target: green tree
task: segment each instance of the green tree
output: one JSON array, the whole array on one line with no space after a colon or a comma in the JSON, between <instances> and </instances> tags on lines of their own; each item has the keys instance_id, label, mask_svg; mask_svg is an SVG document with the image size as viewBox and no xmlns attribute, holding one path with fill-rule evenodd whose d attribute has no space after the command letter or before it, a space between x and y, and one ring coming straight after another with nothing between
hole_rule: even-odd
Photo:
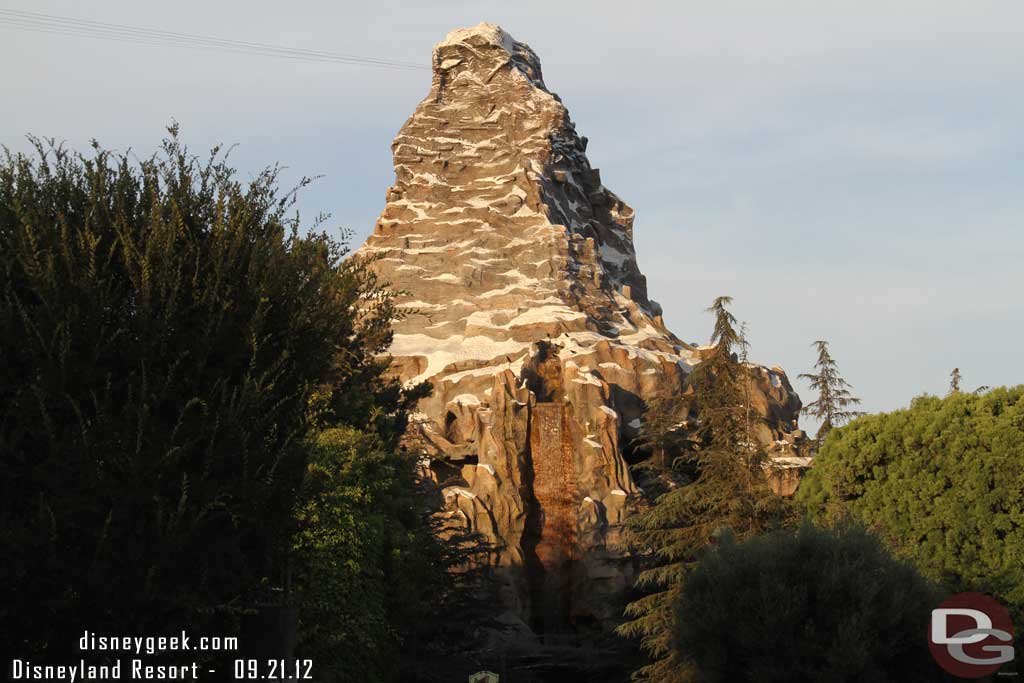
<instances>
[{"instance_id":1,"label":"green tree","mask_svg":"<svg viewBox=\"0 0 1024 683\"><path fill-rule=\"evenodd\" d=\"M300 494L296 514L298 530L293 539L294 589L302 618L298 646L298 656L313 658L323 680L382 680L385 671L379 669L393 665L393 654L385 649L394 637L388 617L388 597L381 572L388 549L389 516L384 504L396 481L394 454L376 437L351 428L337 428L320 431L313 440L307 472Z\"/></svg>"},{"instance_id":2,"label":"green tree","mask_svg":"<svg viewBox=\"0 0 1024 683\"><path fill-rule=\"evenodd\" d=\"M911 559L926 576L943 582L951 591L982 591L996 596L1019 617L1024 616L1024 457L1024 386L994 389L985 394L958 393L942 398L927 396L915 399L909 408L886 414L871 415L832 431L797 492L797 499L815 519L831 519L849 515L877 533L898 556Z\"/></svg>"},{"instance_id":3,"label":"green tree","mask_svg":"<svg viewBox=\"0 0 1024 683\"><path fill-rule=\"evenodd\" d=\"M737 320L726 307L733 302L730 296L717 297L707 311L715 316L715 324L710 343L715 347L711 356L695 368L690 379L698 397L699 425L700 440L709 448L733 452L737 451L745 435L743 390L746 368L740 363L736 353L737 348L746 353L745 340L736 328Z\"/></svg>"},{"instance_id":4,"label":"green tree","mask_svg":"<svg viewBox=\"0 0 1024 683\"><path fill-rule=\"evenodd\" d=\"M733 351L744 341L735 328L736 320L726 308L732 299L719 296L708 310L715 316L711 355L694 369L690 378L698 413L698 425L692 447L675 451L671 460L677 477L648 510L630 518L627 523L633 544L649 557L649 565L638 575L637 586L651 592L631 602L626 609L627 622L618 628L619 635L638 639L653 662L634 673L634 679L665 682L689 680L688 666L671 646L671 635L674 621L673 606L699 551L728 529L742 539L777 526L787 517L786 503L772 493L764 472L767 454L747 440L744 397L747 370Z\"/></svg>"},{"instance_id":5,"label":"green tree","mask_svg":"<svg viewBox=\"0 0 1024 683\"><path fill-rule=\"evenodd\" d=\"M403 390L383 375L387 362L376 357L389 343L394 304L363 261L344 259L345 247L321 233L300 234L298 216L289 216L293 195L277 191L277 169L265 170L243 186L216 149L205 162L190 155L172 130L159 155L140 161L96 147L90 157L36 139L36 155L6 154L0 168L0 503L0 606L4 651L53 661L73 652L83 627L95 632L157 634L180 628L230 634L239 609L271 598L270 589L280 584L295 498L306 464L309 402L314 389L329 387L333 399L324 406L335 422L394 433L403 427Z\"/></svg>"},{"instance_id":6,"label":"green tree","mask_svg":"<svg viewBox=\"0 0 1024 683\"><path fill-rule=\"evenodd\" d=\"M686 429L691 408L690 396L683 395L654 399L648 403L635 445L652 453L649 466L661 472L672 469L671 459L692 446L693 442L689 436Z\"/></svg>"},{"instance_id":7,"label":"green tree","mask_svg":"<svg viewBox=\"0 0 1024 683\"><path fill-rule=\"evenodd\" d=\"M739 351L738 358L744 376L744 380L741 386L743 394L744 422L744 443L748 444L752 443L751 432L753 419L751 413L751 379L748 370L749 355L748 326L745 321L740 324L738 347Z\"/></svg>"},{"instance_id":8,"label":"green tree","mask_svg":"<svg viewBox=\"0 0 1024 683\"><path fill-rule=\"evenodd\" d=\"M443 550L428 523L426 505L415 484L415 455L392 447L378 435L347 427L320 430L311 444L311 456L295 513L299 528L293 539L294 588L300 610L298 655L315 660L318 681L378 681L395 680L404 657L403 648L418 623L436 606L433 597L442 591L445 580Z\"/></svg>"},{"instance_id":9,"label":"green tree","mask_svg":"<svg viewBox=\"0 0 1024 683\"><path fill-rule=\"evenodd\" d=\"M961 392L962 373L958 368L954 368L950 375L949 395ZM981 385L974 390L974 393L979 394L989 391L990 387L986 385Z\"/></svg>"},{"instance_id":10,"label":"green tree","mask_svg":"<svg viewBox=\"0 0 1024 683\"><path fill-rule=\"evenodd\" d=\"M824 529L806 525L796 531L778 531L737 543L728 535L702 556L677 597L673 648L691 667L693 680L708 683L754 680L772 683L835 681L909 682L945 680L925 645L925 628L931 611L941 600L939 593L908 564L891 558L876 539L862 529L846 526Z\"/></svg>"},{"instance_id":11,"label":"green tree","mask_svg":"<svg viewBox=\"0 0 1024 683\"><path fill-rule=\"evenodd\" d=\"M812 389L818 392L818 398L804 407L803 412L821 421L816 437L819 447L833 427L838 426L863 413L850 408L861 403L861 399L852 396L849 390L853 387L839 375L837 365L830 355L827 341L819 340L812 343L819 353L815 366L816 372L812 374L800 374L799 378L808 380Z\"/></svg>"}]
</instances>

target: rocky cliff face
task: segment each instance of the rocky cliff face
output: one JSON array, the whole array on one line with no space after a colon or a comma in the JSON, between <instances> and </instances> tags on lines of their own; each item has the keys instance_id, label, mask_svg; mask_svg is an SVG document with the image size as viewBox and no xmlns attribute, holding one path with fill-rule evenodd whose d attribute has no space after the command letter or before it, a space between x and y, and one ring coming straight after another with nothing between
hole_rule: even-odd
<instances>
[{"instance_id":1,"label":"rocky cliff face","mask_svg":"<svg viewBox=\"0 0 1024 683\"><path fill-rule=\"evenodd\" d=\"M431 475L438 483L453 521L476 530L500 547L495 560L504 578L503 601L535 628L550 630L589 620L601 622L618 618L619 597L632 580L632 564L620 544L621 522L644 501L628 470L627 446L641 426L647 400L679 392L701 353L666 330L659 305L649 299L633 246L633 210L606 187L586 157L587 139L578 135L563 103L545 87L537 54L498 27L482 24L453 32L434 48L432 88L392 143L396 180L372 235L358 253L376 258L375 266L404 296L399 300L410 315L397 323L392 352L396 372L409 383L430 380L435 391L422 401L410 432L429 449ZM782 370L760 368L757 410L771 419L760 438L767 442L791 438L800 403Z\"/></svg>"}]
</instances>

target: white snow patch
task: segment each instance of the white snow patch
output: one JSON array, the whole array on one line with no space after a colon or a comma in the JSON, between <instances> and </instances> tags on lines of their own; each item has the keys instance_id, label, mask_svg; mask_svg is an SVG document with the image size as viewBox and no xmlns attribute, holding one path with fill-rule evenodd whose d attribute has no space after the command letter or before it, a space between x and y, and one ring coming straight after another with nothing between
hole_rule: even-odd
<instances>
[{"instance_id":1,"label":"white snow patch","mask_svg":"<svg viewBox=\"0 0 1024 683\"><path fill-rule=\"evenodd\" d=\"M455 384L467 377L478 377L494 375L509 370L518 375L521 373L525 357L525 354L515 361L503 363L454 373L443 378L442 381L449 382ZM487 389L484 393L490 395L491 389Z\"/></svg>"},{"instance_id":2,"label":"white snow patch","mask_svg":"<svg viewBox=\"0 0 1024 683\"><path fill-rule=\"evenodd\" d=\"M396 307L437 310L446 308L445 306L440 304L434 304L417 300L415 301L411 301L398 303Z\"/></svg>"},{"instance_id":3,"label":"white snow patch","mask_svg":"<svg viewBox=\"0 0 1024 683\"><path fill-rule=\"evenodd\" d=\"M538 279L530 281L522 281L514 283L502 288L487 291L478 295L479 298L491 298L507 294L517 290L527 289L535 291L541 291L537 286L539 283ZM542 291L553 291L553 290L546 289Z\"/></svg>"},{"instance_id":4,"label":"white snow patch","mask_svg":"<svg viewBox=\"0 0 1024 683\"><path fill-rule=\"evenodd\" d=\"M775 457L771 459L774 466L781 468L786 468L809 467L813 462L813 458L809 457L791 456L782 456L780 457Z\"/></svg>"},{"instance_id":5,"label":"white snow patch","mask_svg":"<svg viewBox=\"0 0 1024 683\"><path fill-rule=\"evenodd\" d=\"M409 381L410 384L418 383L435 375L448 365L454 362L464 360L489 360L504 354L508 355L519 352L529 347L531 343L512 340L499 341L483 336L471 336L455 335L441 339L422 334L395 334L389 352L393 356L426 356L427 366L424 372Z\"/></svg>"},{"instance_id":6,"label":"white snow patch","mask_svg":"<svg viewBox=\"0 0 1024 683\"><path fill-rule=\"evenodd\" d=\"M578 311L574 311L563 305L546 305L528 309L510 321L508 326L517 326L540 323L567 321L583 319L587 317L585 313Z\"/></svg>"},{"instance_id":7,"label":"white snow patch","mask_svg":"<svg viewBox=\"0 0 1024 683\"><path fill-rule=\"evenodd\" d=\"M476 494L464 488L460 487L449 487L444 490L444 494L446 498L450 497L451 495L456 494L463 497L472 499L476 498Z\"/></svg>"},{"instance_id":8,"label":"white snow patch","mask_svg":"<svg viewBox=\"0 0 1024 683\"><path fill-rule=\"evenodd\" d=\"M437 281L441 282L450 283L457 283L462 282L460 278L453 274L446 273L438 275L424 278L422 279L426 280Z\"/></svg>"}]
</instances>

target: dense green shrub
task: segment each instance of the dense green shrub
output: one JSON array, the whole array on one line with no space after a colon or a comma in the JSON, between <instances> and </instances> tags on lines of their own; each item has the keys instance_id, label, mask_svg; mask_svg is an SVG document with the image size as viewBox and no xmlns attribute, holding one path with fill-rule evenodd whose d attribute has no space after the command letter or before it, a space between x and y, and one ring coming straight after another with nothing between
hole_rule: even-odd
<instances>
[{"instance_id":1,"label":"dense green shrub","mask_svg":"<svg viewBox=\"0 0 1024 683\"><path fill-rule=\"evenodd\" d=\"M954 393L945 398L920 397L908 409L861 418L831 433L799 491L798 498L817 519L848 515L871 528L899 555L910 558L925 575L942 581L952 591L974 590L995 595L1020 616L1024 608L1024 386L995 389L983 394Z\"/></svg>"},{"instance_id":2,"label":"dense green shrub","mask_svg":"<svg viewBox=\"0 0 1024 683\"><path fill-rule=\"evenodd\" d=\"M267 598L267 590L280 584L296 492L305 469L310 396L317 387L330 389L320 412L336 424L356 424L389 437L401 431L405 397L397 386L382 379L386 363L374 357L390 340L391 298L361 262L343 259L345 248L322 234L301 235L272 168L241 185L216 151L206 163L189 156L173 132L160 155L139 162L98 148L90 158L39 142L36 155L7 155L0 166L0 587L3 651L55 661L62 652L74 652L81 630L122 635L227 629L225 615Z\"/></svg>"},{"instance_id":3,"label":"dense green shrub","mask_svg":"<svg viewBox=\"0 0 1024 683\"><path fill-rule=\"evenodd\" d=\"M297 508L298 531L293 540L294 582L301 615L298 656L314 659L318 681L391 681L399 668L401 636L408 635L435 605L429 600L444 578L439 548L419 513L425 512L414 487L414 455L391 448L377 436L348 427L323 430L316 435Z\"/></svg>"},{"instance_id":4,"label":"dense green shrub","mask_svg":"<svg viewBox=\"0 0 1024 683\"><path fill-rule=\"evenodd\" d=\"M873 683L944 680L932 661L926 642L928 616L940 598L910 565L891 558L868 532L854 528L820 529L808 525L795 532L778 531L737 544L727 536L716 549L706 553L683 586L676 608L674 647L691 666L691 680L707 683L731 681L800 682L835 681L869 681Z\"/></svg>"}]
</instances>

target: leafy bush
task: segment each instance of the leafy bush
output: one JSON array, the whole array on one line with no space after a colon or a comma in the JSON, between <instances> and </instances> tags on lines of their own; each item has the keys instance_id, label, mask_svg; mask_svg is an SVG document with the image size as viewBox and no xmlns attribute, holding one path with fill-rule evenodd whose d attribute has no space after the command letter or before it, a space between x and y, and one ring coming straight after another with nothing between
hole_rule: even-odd
<instances>
[{"instance_id":1,"label":"leafy bush","mask_svg":"<svg viewBox=\"0 0 1024 683\"><path fill-rule=\"evenodd\" d=\"M931 659L926 641L929 613L940 601L928 583L909 566L888 556L878 542L865 531L853 528L820 529L808 525L795 532L778 531L738 544L726 536L719 547L707 553L684 584L676 608L674 647L691 666L692 679L704 683L723 681L871 681L875 683L944 680Z\"/></svg>"},{"instance_id":2,"label":"leafy bush","mask_svg":"<svg viewBox=\"0 0 1024 683\"><path fill-rule=\"evenodd\" d=\"M324 430L316 435L296 514L299 530L294 538L295 585L301 608L299 655L315 660L319 681L370 681L393 680L400 658L400 636L410 633L431 606L429 596L444 580L439 548L421 514L425 511L414 486L413 456L390 447L377 436L348 427Z\"/></svg>"},{"instance_id":3,"label":"leafy bush","mask_svg":"<svg viewBox=\"0 0 1024 683\"><path fill-rule=\"evenodd\" d=\"M865 417L834 431L825 442L816 462L798 491L798 499L818 519L850 515L876 532L898 555L911 559L925 575L941 581L952 591L978 591L993 594L1020 617L1024 607L1024 386L996 389L982 395L954 393L945 398L920 397L908 409Z\"/></svg>"},{"instance_id":4,"label":"leafy bush","mask_svg":"<svg viewBox=\"0 0 1024 683\"><path fill-rule=\"evenodd\" d=\"M343 259L345 248L323 234L301 235L287 196L276 191L276 170L264 171L243 187L216 151L202 164L180 145L173 130L160 155L139 162L99 149L89 158L37 140L36 156L7 154L0 168L0 360L0 609L5 648L25 657L75 652L76 633L159 634L186 627L192 632L228 629L224 616L263 598L280 580L295 494L306 465L307 414L313 390L326 385L334 399L322 408L335 422L368 425L394 433L401 430L401 390L382 378L386 363L374 357L388 345L394 306L363 263Z\"/></svg>"}]
</instances>

